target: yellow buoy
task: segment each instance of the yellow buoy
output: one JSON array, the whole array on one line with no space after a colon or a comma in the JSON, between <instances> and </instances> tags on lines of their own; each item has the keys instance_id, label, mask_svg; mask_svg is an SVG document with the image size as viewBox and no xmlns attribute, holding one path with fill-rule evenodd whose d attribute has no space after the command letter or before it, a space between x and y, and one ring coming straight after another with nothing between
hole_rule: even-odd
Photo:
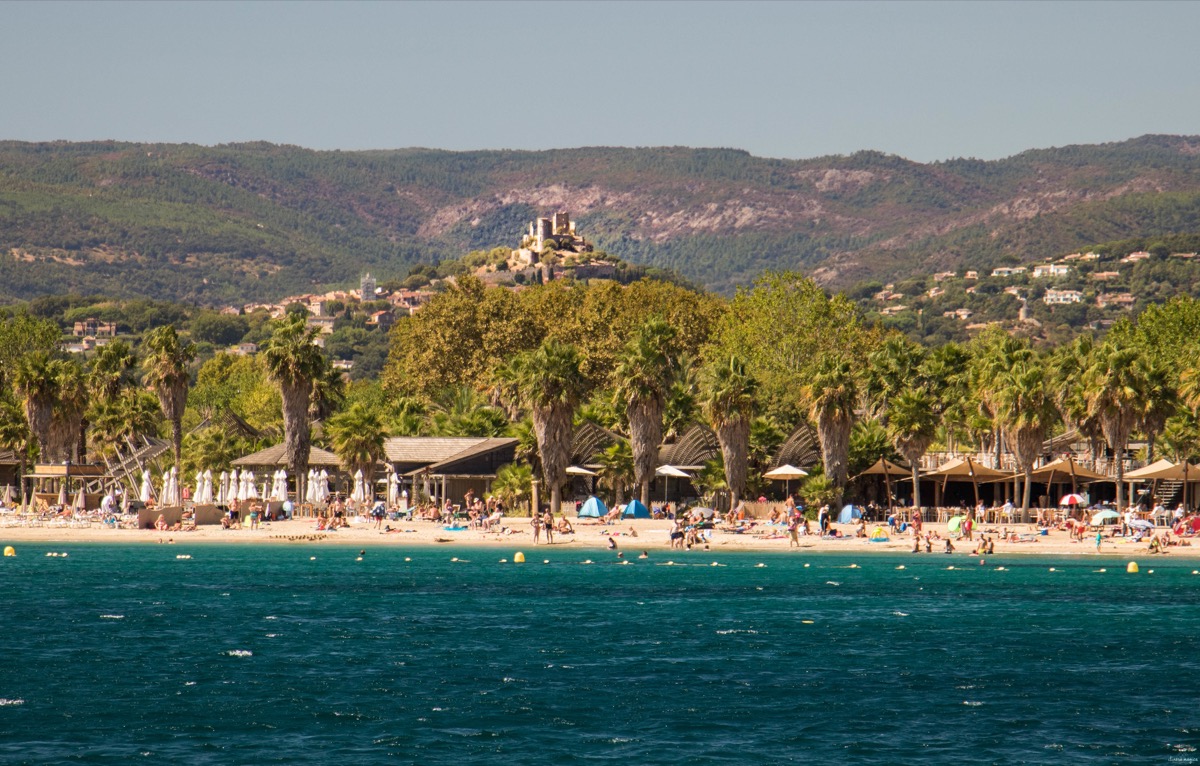
<instances>
[{"instance_id":1,"label":"yellow buoy","mask_svg":"<svg viewBox=\"0 0 1200 766\"><path fill-rule=\"evenodd\" d=\"M525 563L525 556L523 552L517 551L513 556L513 563L521 564Z\"/></svg>"},{"instance_id":2,"label":"yellow buoy","mask_svg":"<svg viewBox=\"0 0 1200 766\"><path fill-rule=\"evenodd\" d=\"M1139 573L1139 568L1137 562L1130 561L1127 565L1126 569L1127 573Z\"/></svg>"},{"instance_id":3,"label":"yellow buoy","mask_svg":"<svg viewBox=\"0 0 1200 766\"><path fill-rule=\"evenodd\" d=\"M13 546L6 546L3 551L3 555L6 557L13 557L16 555L15 550Z\"/></svg>"}]
</instances>

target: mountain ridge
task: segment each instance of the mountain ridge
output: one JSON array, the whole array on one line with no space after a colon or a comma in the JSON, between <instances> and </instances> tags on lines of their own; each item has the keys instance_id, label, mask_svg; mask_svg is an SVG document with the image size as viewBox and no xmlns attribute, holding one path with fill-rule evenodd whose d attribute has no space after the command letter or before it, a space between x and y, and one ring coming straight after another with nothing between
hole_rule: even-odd
<instances>
[{"instance_id":1,"label":"mountain ridge","mask_svg":"<svg viewBox=\"0 0 1200 766\"><path fill-rule=\"evenodd\" d=\"M119 142L0 142L0 267L0 298L15 299L56 292L150 293L207 304L276 297L308 287L350 283L365 269L384 278L404 276L412 265L461 256L467 250L516 245L529 219L567 209L595 246L632 262L671 269L712 289L728 292L768 269L802 270L833 288L867 279L891 279L915 269L985 267L1001 261L1032 261L1112 240L1200 231L1200 137L1148 135L1120 142L1028 150L1000 160L954 159L925 164L874 151L797 160L761 158L739 149L589 147L540 151L490 150L463 152L421 149L322 151L257 142L213 146Z\"/></svg>"}]
</instances>

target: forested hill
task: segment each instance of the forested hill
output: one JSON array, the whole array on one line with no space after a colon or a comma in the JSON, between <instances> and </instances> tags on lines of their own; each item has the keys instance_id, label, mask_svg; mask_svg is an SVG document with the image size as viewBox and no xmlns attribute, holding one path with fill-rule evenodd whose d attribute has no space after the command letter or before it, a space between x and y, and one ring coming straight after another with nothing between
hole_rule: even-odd
<instances>
[{"instance_id":1,"label":"forested hill","mask_svg":"<svg viewBox=\"0 0 1200 766\"><path fill-rule=\"evenodd\" d=\"M1059 255L1105 241L1200 231L1200 137L1148 136L1120 143L1029 151L1000 161L955 160L926 165L874 152L797 161L764 159L731 149L591 148L537 152L452 152L416 149L356 152L318 151L260 143L222 146L0 142L0 300L67 291L180 299L211 304L278 297L318 285L348 284L367 268L381 278L403 277L413 264L462 255L466 250L516 245L529 220L559 209L571 211L581 233L603 250L637 263L670 268L714 289L727 290L768 269L798 269L834 286L949 268L982 267Z\"/></svg>"}]
</instances>

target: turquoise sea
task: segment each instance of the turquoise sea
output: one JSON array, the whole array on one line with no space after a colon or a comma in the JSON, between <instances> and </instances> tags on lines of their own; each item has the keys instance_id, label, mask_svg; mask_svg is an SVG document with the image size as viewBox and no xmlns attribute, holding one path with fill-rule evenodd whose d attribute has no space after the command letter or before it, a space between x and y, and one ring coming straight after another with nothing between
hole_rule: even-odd
<instances>
[{"instance_id":1,"label":"turquoise sea","mask_svg":"<svg viewBox=\"0 0 1200 766\"><path fill-rule=\"evenodd\" d=\"M500 564L513 550L372 548L358 561L358 549L325 546L73 545L21 544L16 558L0 558L0 763L355 764L696 764L853 763L857 764L1196 763L1200 751L1200 562L1144 557L1140 575L1125 574L1124 559L1016 557L979 560L962 556L661 553L620 566L609 552L526 548L526 565Z\"/></svg>"}]
</instances>

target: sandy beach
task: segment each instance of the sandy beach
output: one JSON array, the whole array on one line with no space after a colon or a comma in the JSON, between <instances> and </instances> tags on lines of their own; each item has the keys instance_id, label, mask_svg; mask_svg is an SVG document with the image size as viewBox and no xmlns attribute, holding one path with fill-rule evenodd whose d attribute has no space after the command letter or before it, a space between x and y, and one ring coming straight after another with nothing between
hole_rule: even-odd
<instances>
[{"instance_id":1,"label":"sandy beach","mask_svg":"<svg viewBox=\"0 0 1200 766\"><path fill-rule=\"evenodd\" d=\"M194 531L168 533L149 530L57 527L0 527L0 546L12 546L19 551L23 543L211 544L349 545L360 546L474 546L529 551L535 548L528 519L519 517L505 519L505 533L488 533L478 530L447 531L440 523L421 521L389 521L392 531L376 530L374 522L356 523L332 532L318 532L312 518L265 523L257 530L243 529L229 530L216 526L204 526ZM575 534L557 535L549 546L543 538L536 548L608 550L610 537L625 555L669 551L669 520L629 520L615 525L575 522ZM1050 530L1047 535L1030 535L1037 530L1030 525L1008 526L1032 541L1011 542L995 539L995 555L1025 554L1142 557L1149 555L1149 543L1106 537L1097 555L1093 536L1082 542L1072 540L1066 531ZM707 550L788 552L790 543L783 528L758 525L751 533L714 530ZM909 534L897 534L887 542L874 542L861 538L828 539L801 535L799 552L909 553L913 546ZM1200 557L1200 545L1170 546L1167 556ZM954 540L955 555L972 555L980 534L976 533L976 542ZM926 523L924 528L946 538L946 525ZM944 541L934 540L932 555L944 555ZM983 532L991 538L1005 527L984 526ZM702 544L691 552L705 551ZM841 529L852 534L849 526Z\"/></svg>"}]
</instances>

